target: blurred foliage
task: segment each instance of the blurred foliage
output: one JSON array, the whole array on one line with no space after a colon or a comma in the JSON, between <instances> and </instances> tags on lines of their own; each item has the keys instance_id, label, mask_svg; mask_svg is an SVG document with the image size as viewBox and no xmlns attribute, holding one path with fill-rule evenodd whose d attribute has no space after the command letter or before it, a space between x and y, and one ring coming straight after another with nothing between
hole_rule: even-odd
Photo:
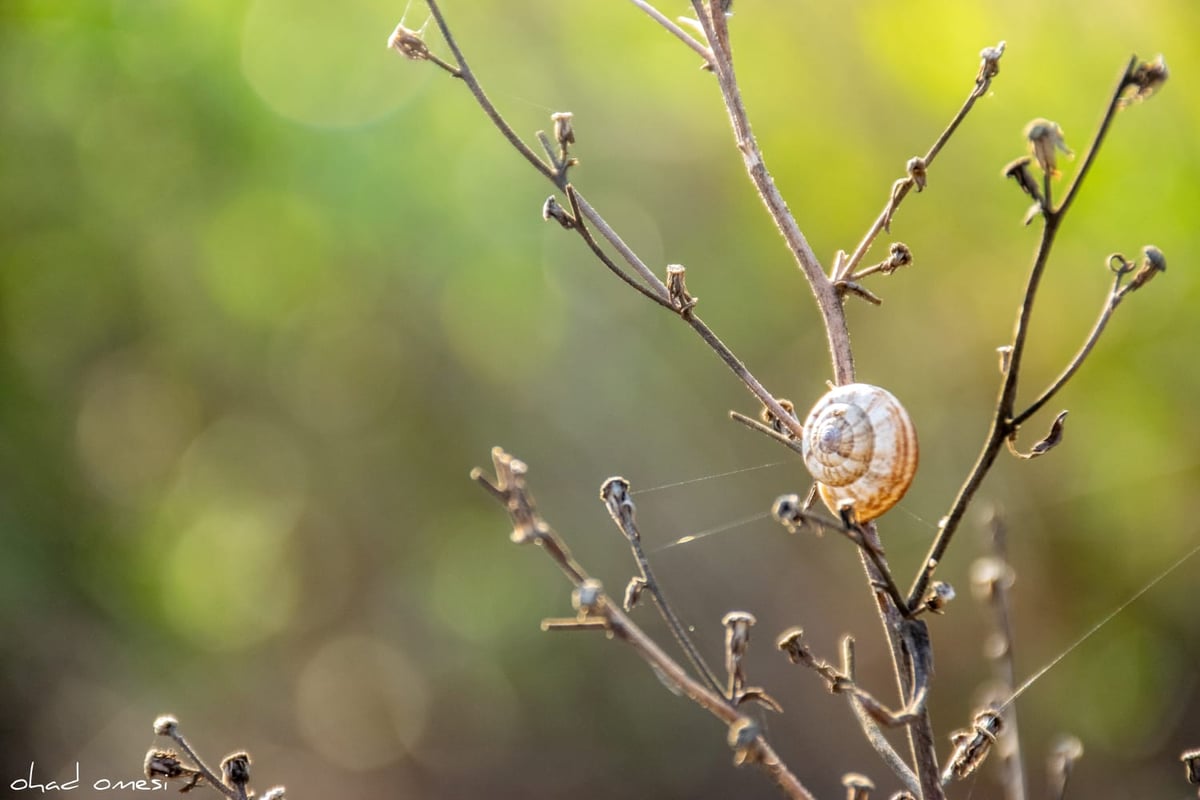
<instances>
[{"instance_id":1,"label":"blurred foliage","mask_svg":"<svg viewBox=\"0 0 1200 800\"><path fill-rule=\"evenodd\" d=\"M0 6L0 686L5 781L38 768L110 778L135 775L156 713L173 711L206 753L250 748L263 786L283 781L299 796L479 797L775 796L760 777L735 771L718 725L664 692L640 662L596 636L539 634L537 620L567 609L567 589L545 560L508 544L502 515L465 477L499 443L526 460L544 512L593 571L620 587L633 569L595 494L603 478L622 471L641 489L768 463L775 466L638 497L645 535L656 544L756 516L780 493L806 488L797 460L725 421L725 410L755 405L691 333L610 278L571 236L536 219L549 188L510 151L454 81L383 48L405 2L192 2L9 0ZM883 522L890 559L903 576L913 570L982 440L998 381L994 348L1007 340L1036 234L1020 225L1024 199L999 176L1031 117L1053 118L1080 151L1128 54L1165 54L1173 76L1160 97L1123 113L1060 239L1034 318L1025 389L1031 397L1075 352L1107 292L1106 255L1160 245L1171 271L1122 307L1094 356L1057 401L1072 409L1064 446L1032 464L1003 458L980 499L1007 509L1017 582L1018 673L1029 674L1196 542L1200 471L1198 230L1200 171L1199 6L1187 0L980 4L927 0L822 4L738 0L734 25L740 78L768 163L821 258L856 242L910 155L924 151L970 88L981 47L1008 40L1000 76L892 226L916 254L916 266L874 285L886 304L851 308L860 376L903 397L922 433L922 470L905 504ZM625 3L446 2L446 10L490 93L526 136L563 108L576 112L580 187L651 264L685 263L703 315L767 385L804 406L822 392L828 358L809 294L745 179L713 84L690 53ZM856 631L864 679L883 694L892 683L854 555L841 541L793 537L760 517L731 532L657 553L663 583L715 658L724 610L748 607L761 622L749 669L789 710L769 724L780 751L821 796L834 796L843 770L887 778L839 702L769 651L774 632L801 623L825 652ZM1020 704L1032 775L1055 732L1070 729L1086 742L1076 797L1181 795L1176 754L1197 743L1200 563L1191 563L1153 590L1037 684ZM983 613L962 591L950 614L932 623L939 666L933 719L945 733L966 723L987 668L980 653ZM979 545L969 529L938 575L962 587ZM989 772L973 796L997 796ZM1057 403L1022 438L1039 437Z\"/></svg>"}]
</instances>

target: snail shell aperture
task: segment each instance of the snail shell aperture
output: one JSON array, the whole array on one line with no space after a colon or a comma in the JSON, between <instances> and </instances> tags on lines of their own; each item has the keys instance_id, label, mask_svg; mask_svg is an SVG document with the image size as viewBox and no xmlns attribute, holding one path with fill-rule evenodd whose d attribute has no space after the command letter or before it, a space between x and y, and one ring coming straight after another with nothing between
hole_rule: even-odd
<instances>
[{"instance_id":1,"label":"snail shell aperture","mask_svg":"<svg viewBox=\"0 0 1200 800\"><path fill-rule=\"evenodd\" d=\"M918 446L915 428L907 412L890 392L872 385L856 383L833 388L816 403L804 423L803 458L808 469L817 482L820 494L827 507L835 514L850 505L858 522L865 522L881 516L902 498L914 478L918 462Z\"/></svg>"}]
</instances>

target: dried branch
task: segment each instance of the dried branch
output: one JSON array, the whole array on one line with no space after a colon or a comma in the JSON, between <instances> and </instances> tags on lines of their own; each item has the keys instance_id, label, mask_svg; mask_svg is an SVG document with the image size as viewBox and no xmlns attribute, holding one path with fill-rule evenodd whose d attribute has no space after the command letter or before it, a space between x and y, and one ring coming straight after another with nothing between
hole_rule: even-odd
<instances>
[{"instance_id":1,"label":"dried branch","mask_svg":"<svg viewBox=\"0 0 1200 800\"><path fill-rule=\"evenodd\" d=\"M208 766L190 744L180 730L178 722L174 716L164 715L157 718L154 723L154 731L156 735L168 738L186 755L190 765L182 761L174 750L152 748L147 752L144 762L144 773L148 779L178 780L183 782L180 792L187 792L199 786L207 784L231 800L247 800L255 795L249 788L251 759L245 751L236 751L222 759L220 776ZM285 800L285 789L280 785L265 791L261 800Z\"/></svg>"},{"instance_id":2,"label":"dried branch","mask_svg":"<svg viewBox=\"0 0 1200 800\"><path fill-rule=\"evenodd\" d=\"M1047 179L1041 209L1044 225L1018 313L1013 340L1004 352L1002 385L987 437L977 459L945 517L909 592L908 607L913 609L923 596L935 570L941 561L971 502L1003 446L1018 430L1014 408L1022 363L1034 301L1057 234L1065 217L1104 141L1116 112L1121 107L1129 87L1138 87L1138 63L1135 55L1123 71L1110 97L1099 125L1084 156L1079 170L1058 207L1051 206ZM1053 174L1052 148L1034 148L1044 173ZM1051 388L1056 392L1063 385L1057 382Z\"/></svg>"},{"instance_id":3,"label":"dried branch","mask_svg":"<svg viewBox=\"0 0 1200 800\"><path fill-rule=\"evenodd\" d=\"M750 178L767 210L808 282L815 298L824 323L833 364L834 382L839 385L854 382L854 362L845 315L838 292L825 274L817 258L795 220L769 172L752 130L734 71L727 19L719 3L692 0L693 7L714 53L718 82L733 129L736 143Z\"/></svg>"},{"instance_id":4,"label":"dried branch","mask_svg":"<svg viewBox=\"0 0 1200 800\"><path fill-rule=\"evenodd\" d=\"M1113 284L1100 315L1079 351L1060 375L1046 390L1024 410L1013 417L1012 426L1019 426L1040 410L1069 380L1081 366L1094 347L1116 309L1128 294L1144 285L1158 272L1166 272L1165 258L1157 247L1149 246L1144 251L1145 255L1135 276L1126 283L1126 278L1134 272L1135 266L1118 253L1109 257L1109 264L1114 273Z\"/></svg>"},{"instance_id":5,"label":"dried branch","mask_svg":"<svg viewBox=\"0 0 1200 800\"><path fill-rule=\"evenodd\" d=\"M816 800L813 796L777 755L757 726L734 707L724 695L694 678L638 627L604 591L599 581L590 578L574 560L560 537L540 515L525 483L526 465L499 448L494 448L492 454L495 476L489 477L476 467L470 476L506 509L512 524L512 540L517 543L535 543L546 552L575 587L572 597L580 622L602 621L608 634L630 645L654 671L657 677L677 693L687 697L728 726L736 763L755 763L768 774L788 797L800 800Z\"/></svg>"},{"instance_id":6,"label":"dried branch","mask_svg":"<svg viewBox=\"0 0 1200 800\"><path fill-rule=\"evenodd\" d=\"M797 494L787 494L777 498L772 507L772 515L791 532L810 525L820 531L833 531L842 535L858 547L882 577L881 585L875 588L884 590L898 609L904 609L904 599L892 576L878 544L869 538L864 527L848 518L836 521L808 510Z\"/></svg>"},{"instance_id":7,"label":"dried branch","mask_svg":"<svg viewBox=\"0 0 1200 800\"><path fill-rule=\"evenodd\" d=\"M924 706L932 654L924 621L911 618L923 610L938 611L953 592L942 585L927 593L930 579L965 511L1004 442L1011 442L1021 422L1012 412L1032 304L1059 226L1096 154L1117 108L1147 97L1160 86L1167 72L1160 62L1128 68L1078 172L1057 209L1051 197L1054 150L1063 143L1056 125L1031 128L1030 139L1043 173L1043 188L1030 179L1027 160L1009 172L1035 200L1045 222L1011 346L1007 346L1001 395L987 442L944 522L907 599L902 597L892 578L874 524L841 528L857 544L888 640L903 708L896 713L848 683L854 709L861 718L898 719L906 726L914 768L907 773L924 800L944 798L930 720ZM850 257L837 256L831 280L825 273L774 184L751 129L734 70L725 0L691 0L707 45L701 44L643 0L632 2L702 55L717 80L748 175L815 295L828 340L836 384L853 382L854 366L842 298L851 292L873 302L879 300L855 281L890 268L897 258L854 272L880 230L885 230L907 192L924 187L930 164L996 75L1004 44L985 50L973 90L962 108L925 156L909 160L906 177L895 183L886 208ZM567 171L577 162L568 154L575 137L569 113L554 115L556 148L543 131L536 134L548 160L542 160L506 123L476 81L434 0L426 0L458 67L432 57L418 33L400 27L389 43L410 59L431 61L464 83L492 122L527 161L569 198L570 213L551 198L543 209L544 216L577 233L605 266L656 304L672 310L695 330L772 414L771 425L751 426L791 446L803 432L793 410L770 394L695 313L697 299L686 290L684 268L672 264L663 283L570 184ZM562 541L539 517L523 487L524 466L497 449L495 483L476 471L473 476L510 512L514 541L534 541L546 550L575 585L576 619L550 621L553 629L604 630L629 642L667 681L728 724L737 762L760 762L792 797L810 796L778 760L752 722L738 715L734 706L745 698L773 704L762 690L746 686L739 662L746 636L727 638L728 697L721 694L714 677L694 652L683 646L710 687L696 681L645 637L571 557ZM995 713L959 736L946 775L966 775L983 759L1001 721ZM1073 375L1108 320L1104 314L1077 359L1027 412L1031 416ZM656 583L646 564L629 589L630 600ZM625 526L620 503L612 515L632 543L636 537L631 514ZM592 228L626 262L631 273L610 258L593 235ZM1120 288L1129 291L1153 275L1140 273Z\"/></svg>"},{"instance_id":8,"label":"dried branch","mask_svg":"<svg viewBox=\"0 0 1200 800\"><path fill-rule=\"evenodd\" d=\"M664 28L682 41L704 59L706 66L710 69L714 68L714 57L710 48L695 39L681 27L664 15L649 3L644 0L629 0L636 6L642 10Z\"/></svg>"},{"instance_id":9,"label":"dried branch","mask_svg":"<svg viewBox=\"0 0 1200 800\"><path fill-rule=\"evenodd\" d=\"M636 523L636 508L631 496L629 481L620 477L614 477L605 481L600 490L600 495L614 522L624 535L630 545L640 573L639 592L648 591L673 636L700 677L716 692L721 692L722 688L715 675L701 656L686 629L669 603L652 569L641 542L641 535ZM632 603L627 601L624 605L626 612L631 609Z\"/></svg>"},{"instance_id":10,"label":"dried branch","mask_svg":"<svg viewBox=\"0 0 1200 800\"><path fill-rule=\"evenodd\" d=\"M898 207L911 190L915 188L919 192L924 188L929 167L980 97L986 94L990 87L992 79L999 73L999 62L1006 45L1002 40L997 46L983 49L980 54L981 62L973 88L958 111L923 157L915 157L908 162L905 177L895 181L888 200L880 214L849 257L838 264L833 276L834 282L847 280L853 271L862 260L879 233L890 228L891 221Z\"/></svg>"}]
</instances>

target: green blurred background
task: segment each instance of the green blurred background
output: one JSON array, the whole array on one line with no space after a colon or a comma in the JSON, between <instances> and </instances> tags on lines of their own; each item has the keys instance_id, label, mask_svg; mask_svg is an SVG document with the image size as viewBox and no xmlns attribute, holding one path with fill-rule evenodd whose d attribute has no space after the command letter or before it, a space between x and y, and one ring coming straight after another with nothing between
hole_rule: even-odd
<instances>
[{"instance_id":1,"label":"green blurred background","mask_svg":"<svg viewBox=\"0 0 1200 800\"><path fill-rule=\"evenodd\" d=\"M722 613L743 607L759 617L748 669L788 710L765 721L781 753L821 797L841 796L840 773L857 769L896 789L837 698L772 652L776 632L799 623L831 658L840 633L857 633L863 682L890 698L891 677L856 557L842 540L787 535L761 514L778 494L808 488L796 458L725 420L730 407L754 414L757 405L695 336L606 274L574 237L537 218L549 187L509 149L454 80L384 49L405 0L204 2L7 0L0 7L0 713L3 786L35 764L42 779L135 777L157 713L171 711L212 760L240 746L252 751L258 789L285 782L292 797L775 797L762 776L733 768L720 725L664 689L631 653L596 636L539 633L539 618L569 613L567 586L542 554L510 545L504 516L466 477L500 443L527 461L542 509L593 573L622 588L633 567L595 492L616 472L643 489L759 465L770 467L638 496L640 519L650 546L754 517L731 531L656 554L661 578L712 659L719 662ZM1081 342L1108 289L1105 256L1155 242L1171 270L1121 308L1095 355L1048 412L1071 408L1065 445L1034 463L1002 457L941 573L961 597L932 627L938 668L932 714L942 736L967 723L988 668L981 651L986 612L969 597L967 568L980 551L979 512L989 503L1006 509L1016 570L1017 673L1028 675L1197 541L1200 369L1197 365L1200 8L1191 0L978 3L928 2L787 3L739 0L733 26L743 88L769 166L821 258L856 242L910 156L924 151L970 89L982 47L1008 40L1000 76L892 226L916 254L916 266L874 285L885 305L850 304L860 377L902 397L922 434L922 469L907 499L881 526L896 571L910 576L981 443L998 383L995 348L1007 341L1037 232L1019 225L1027 204L999 169L1023 150L1021 128L1037 115L1060 122L1070 145L1082 150L1125 59L1164 52L1173 77L1158 98L1122 114L1062 234L1034 319L1024 396L1051 380ZM579 187L653 266L684 262L702 314L770 388L806 407L823 391L829 364L812 298L745 179L714 84L693 55L627 3L446 1L446 10L491 95L524 135L548 126L551 111L576 112ZM1053 736L1071 730L1085 741L1075 797L1185 797L1177 753L1200 744L1200 560L1176 572L1046 676L1019 703L1033 784ZM972 796L998 796L990 764ZM1052 415L1044 412L1022 439L1039 438Z\"/></svg>"}]
</instances>

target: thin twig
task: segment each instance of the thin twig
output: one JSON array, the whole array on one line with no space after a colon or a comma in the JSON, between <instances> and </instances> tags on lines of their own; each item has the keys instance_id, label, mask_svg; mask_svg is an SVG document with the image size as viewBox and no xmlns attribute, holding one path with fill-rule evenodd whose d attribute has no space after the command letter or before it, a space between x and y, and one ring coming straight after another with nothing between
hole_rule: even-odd
<instances>
[{"instance_id":1,"label":"thin twig","mask_svg":"<svg viewBox=\"0 0 1200 800\"><path fill-rule=\"evenodd\" d=\"M1018 427L1036 413L1057 394L1081 366L1094 347L1105 328L1124 296L1120 292L1121 276L1118 275L1102 310L1088 337L1069 364L1054 382L1035 400L1023 411L1013 417L1011 425Z\"/></svg>"},{"instance_id":2,"label":"thin twig","mask_svg":"<svg viewBox=\"0 0 1200 800\"><path fill-rule=\"evenodd\" d=\"M612 272L625 283L653 302L669 310L674 310L667 297L664 285L661 294L640 284L609 257L595 240L583 219L584 215L580 194L568 183L567 196L572 207L575 223L574 228L597 258ZM592 220L601 219L594 209L588 218Z\"/></svg>"},{"instance_id":3,"label":"thin twig","mask_svg":"<svg viewBox=\"0 0 1200 800\"><path fill-rule=\"evenodd\" d=\"M731 419L784 445L799 454L803 455L803 444L793 436L789 436L780 432L773 427L733 410L728 413Z\"/></svg>"},{"instance_id":4,"label":"thin twig","mask_svg":"<svg viewBox=\"0 0 1200 800\"><path fill-rule=\"evenodd\" d=\"M484 111L493 124L519 153L539 172L552 181L556 181L556 172L540 159L534 151L520 138L495 107L486 94L467 63L464 55L453 36L436 0L426 0L427 5L439 29L446 44L450 49L458 66L458 77L462 79L473 95L477 103Z\"/></svg>"},{"instance_id":5,"label":"thin twig","mask_svg":"<svg viewBox=\"0 0 1200 800\"><path fill-rule=\"evenodd\" d=\"M852 693L847 696L850 707L868 740L886 764L912 794L919 795L920 791L917 777L884 735L876 722L867 711L857 696ZM856 672L856 663L853 637L845 636L842 645L842 670L851 680L855 680Z\"/></svg>"},{"instance_id":6,"label":"thin twig","mask_svg":"<svg viewBox=\"0 0 1200 800\"><path fill-rule=\"evenodd\" d=\"M1118 110L1122 109L1121 97L1126 89L1134 82L1134 73L1138 62L1137 55L1132 55L1114 90L1113 99L1106 109L1092 143L1082 160L1079 168L1066 191L1063 199L1054 214L1060 217L1066 212L1077 196L1082 184L1095 160L1102 142Z\"/></svg>"},{"instance_id":7,"label":"thin twig","mask_svg":"<svg viewBox=\"0 0 1200 800\"><path fill-rule=\"evenodd\" d=\"M566 190L573 206L577 206L583 217L592 223L602 235L626 261L646 282L661 299L668 300L667 286L658 277L622 239L600 214L593 208L574 186L569 185Z\"/></svg>"},{"instance_id":8,"label":"thin twig","mask_svg":"<svg viewBox=\"0 0 1200 800\"><path fill-rule=\"evenodd\" d=\"M204 762L176 726L171 726L162 733L174 741L190 760L197 771L199 771L206 781L224 795L232 800L236 797L235 791Z\"/></svg>"},{"instance_id":9,"label":"thin twig","mask_svg":"<svg viewBox=\"0 0 1200 800\"><path fill-rule=\"evenodd\" d=\"M624 478L616 477L605 480L600 494L614 522L629 542L643 582L644 591L648 591L668 628L696 671L712 690L721 693L722 686L699 652L684 626L668 601L652 569L642 544L640 531L636 523L636 508L631 496L630 485Z\"/></svg>"},{"instance_id":10,"label":"thin twig","mask_svg":"<svg viewBox=\"0 0 1200 800\"><path fill-rule=\"evenodd\" d=\"M747 113L734 72L729 41L729 32L725 15L701 0L692 0L692 4L713 49L717 78L734 133L736 144L752 182L812 290L824 323L833 364L834 382L839 385L854 382L854 362L844 310L838 293L825 274L814 252L797 224L766 166L763 156L751 129Z\"/></svg>"},{"instance_id":11,"label":"thin twig","mask_svg":"<svg viewBox=\"0 0 1200 800\"><path fill-rule=\"evenodd\" d=\"M1052 208L1047 201L1043 208L1044 226L1019 310L1013 339L996 407L987 437L977 459L945 517L908 594L908 607L913 610L921 600L935 571L959 526L967 508L994 462L1005 441L1016 432L1013 413L1021 366L1035 297L1059 228L1104 140L1130 78L1135 57L1124 70L1108 102L1104 115L1084 157L1079 171L1058 208Z\"/></svg>"},{"instance_id":12,"label":"thin twig","mask_svg":"<svg viewBox=\"0 0 1200 800\"><path fill-rule=\"evenodd\" d=\"M547 553L574 586L580 621L599 619L606 623L606 630L616 638L629 644L654 671L657 677L675 691L691 700L731 728L731 733L748 733L743 741L740 735L735 744L740 761L756 764L766 771L788 797L798 800L815 800L814 796L787 767L762 734L725 697L694 678L639 628L583 569L574 561L561 538L539 514L525 483L526 465L499 448L492 450L495 477L489 477L476 467L470 476L506 509L512 523L512 540L518 543L536 543Z\"/></svg>"},{"instance_id":13,"label":"thin twig","mask_svg":"<svg viewBox=\"0 0 1200 800\"><path fill-rule=\"evenodd\" d=\"M890 226L891 221L900 204L917 183L915 176L910 174L895 183L889 198L882 211L867 231L851 255L841 263L833 276L834 281L845 280L862 260L879 234ZM984 50L985 61L976 77L976 83L953 118L933 143L921 161L922 172L927 171L929 167L980 97L986 94L996 71L987 67L987 55L990 51ZM998 60L1004 48L1003 41L998 48L990 49L998 52L993 61L993 66Z\"/></svg>"},{"instance_id":14,"label":"thin twig","mask_svg":"<svg viewBox=\"0 0 1200 800\"><path fill-rule=\"evenodd\" d=\"M714 62L714 57L711 49L695 39L676 23L664 15L649 3L644 0L629 0L636 6L641 9L659 24L686 44L704 59L709 68L713 68Z\"/></svg>"},{"instance_id":15,"label":"thin twig","mask_svg":"<svg viewBox=\"0 0 1200 800\"><path fill-rule=\"evenodd\" d=\"M585 227L580 224L574 226L589 247L609 269L624 281L660 305L670 307L666 286L661 281L575 188L564 181L565 173L545 164L516 134L490 102L468 65L435 0L426 0L445 40L459 65L460 75L480 105L513 146L549 180L568 194L577 221L586 218L650 286L650 291L641 287L604 255ZM786 413L775 398L701 319L693 313L680 314L762 403L775 413L799 435L801 425ZM844 328L845 320L838 305L838 311ZM845 339L848 354L848 333ZM828 282L821 273L821 281Z\"/></svg>"}]
</instances>

